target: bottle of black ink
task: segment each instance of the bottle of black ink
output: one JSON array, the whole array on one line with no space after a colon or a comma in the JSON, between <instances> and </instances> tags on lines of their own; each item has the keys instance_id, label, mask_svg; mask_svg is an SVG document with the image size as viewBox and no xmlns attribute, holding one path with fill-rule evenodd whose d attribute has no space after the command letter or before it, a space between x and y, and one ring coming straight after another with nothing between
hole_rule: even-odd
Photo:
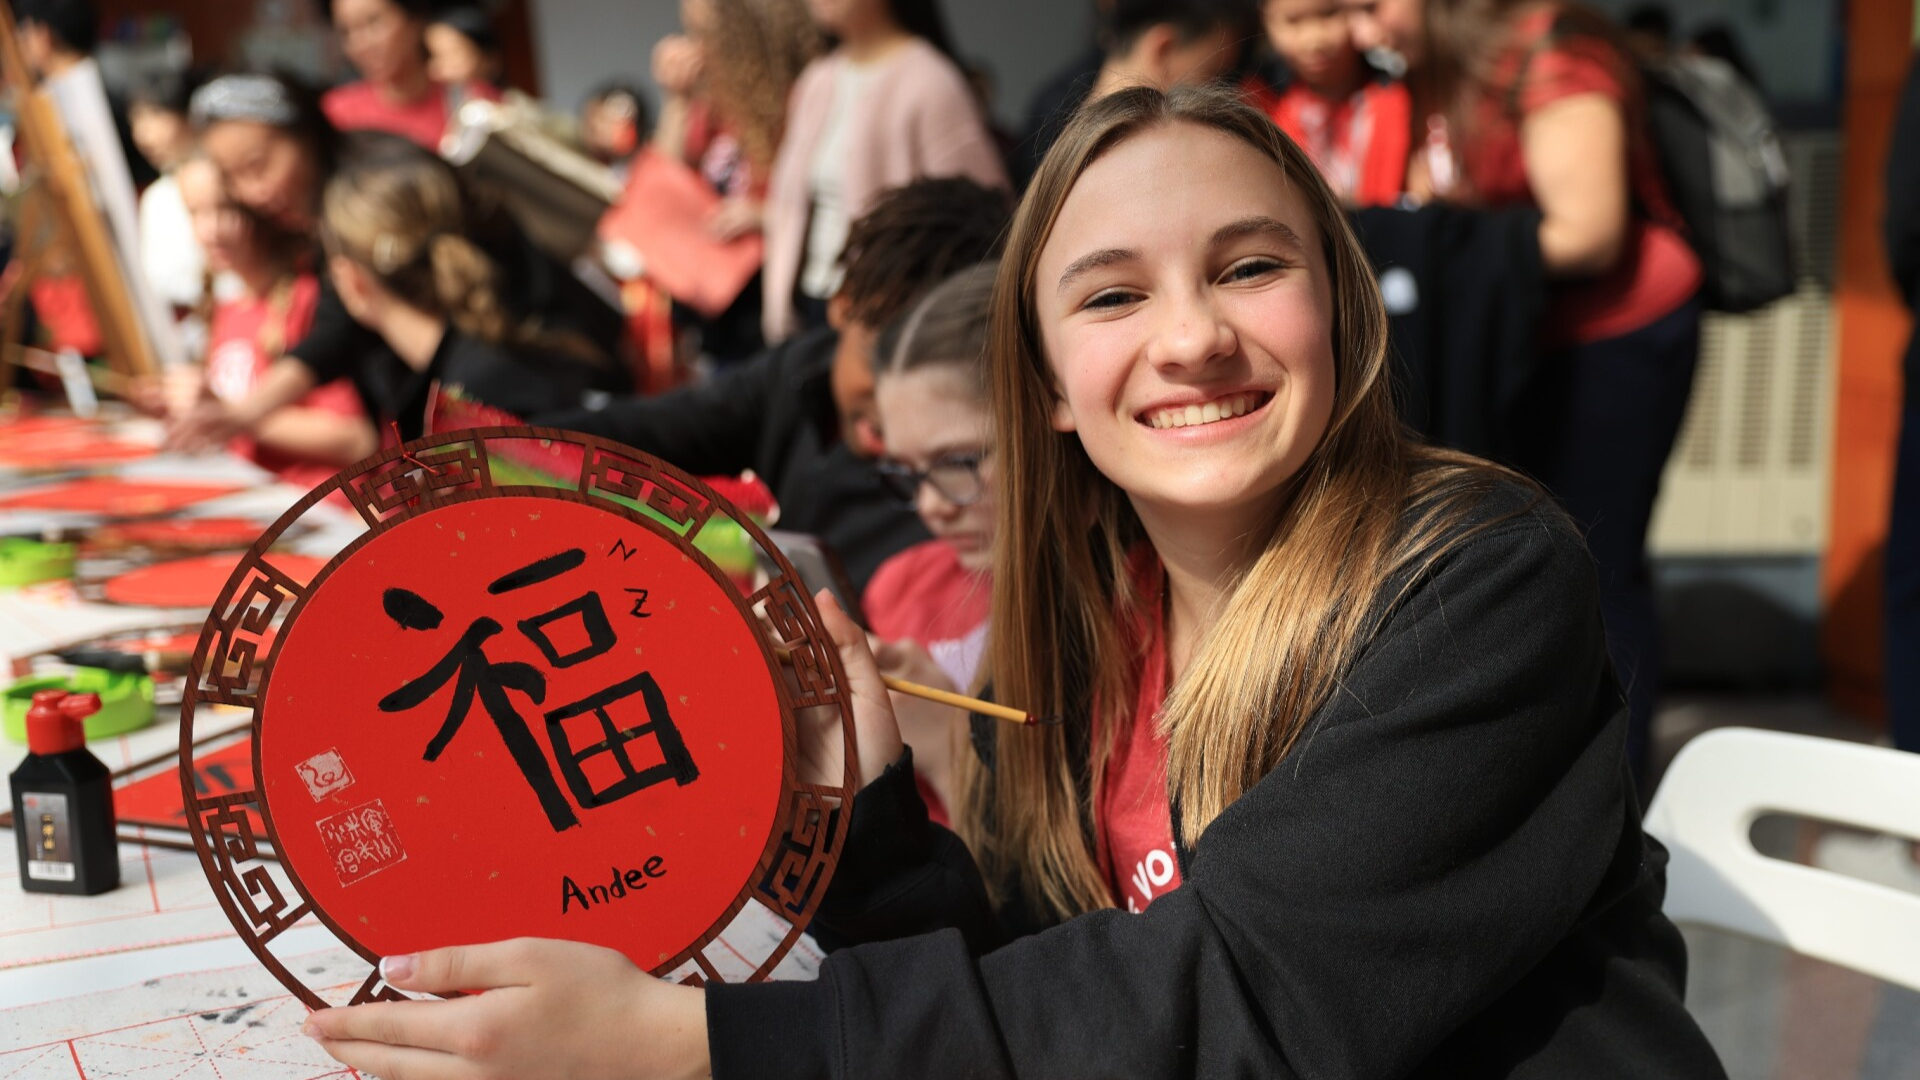
<instances>
[{"instance_id":1,"label":"bottle of black ink","mask_svg":"<svg viewBox=\"0 0 1920 1080\"><path fill-rule=\"evenodd\" d=\"M25 891L92 896L118 887L120 872L109 769L85 748L84 718L100 709L98 694L75 695L61 689L35 693L27 718L29 754L11 775L14 820L20 860L20 883Z\"/></svg>"}]
</instances>

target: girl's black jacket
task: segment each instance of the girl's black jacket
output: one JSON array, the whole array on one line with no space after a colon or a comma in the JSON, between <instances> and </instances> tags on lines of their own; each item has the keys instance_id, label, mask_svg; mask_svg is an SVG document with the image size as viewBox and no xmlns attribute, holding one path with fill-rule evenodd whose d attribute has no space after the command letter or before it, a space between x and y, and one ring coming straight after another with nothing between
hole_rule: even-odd
<instances>
[{"instance_id":1,"label":"girl's black jacket","mask_svg":"<svg viewBox=\"0 0 1920 1080\"><path fill-rule=\"evenodd\" d=\"M1644 835L1623 754L1627 711L1608 663L1591 560L1571 521L1528 488L1497 483L1463 526L1478 530L1431 566L1392 609L1379 611L1378 632L1288 757L1209 826L1183 860L1183 884L1136 915L1109 908L1039 930L1023 925L1024 897L995 912L963 845L928 820L903 759L857 797L845 855L813 927L835 950L817 982L709 987L708 1022L715 1077L851 1078L1506 1077L1546 1080L1723 1078L1720 1062L1683 1006L1685 945L1661 911L1666 851Z\"/></svg>"}]
</instances>

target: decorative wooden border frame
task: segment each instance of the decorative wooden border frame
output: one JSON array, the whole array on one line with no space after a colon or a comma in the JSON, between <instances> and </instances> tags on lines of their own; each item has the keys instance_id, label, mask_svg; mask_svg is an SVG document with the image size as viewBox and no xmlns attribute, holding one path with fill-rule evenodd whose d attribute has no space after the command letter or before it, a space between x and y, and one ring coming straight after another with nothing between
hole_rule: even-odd
<instances>
[{"instance_id":1,"label":"decorative wooden border frame","mask_svg":"<svg viewBox=\"0 0 1920 1080\"><path fill-rule=\"evenodd\" d=\"M182 708L180 755L183 794L196 853L220 903L244 943L281 983L311 1008L406 998L379 978L377 956L314 905L292 868L265 858L261 842L275 842L274 818L258 783L262 703L284 632L265 642L266 631L296 621L306 599L367 542L405 520L459 502L503 496L550 498L599 507L671 540L721 584L763 645L779 699L785 745L784 800L752 878L743 884L734 902L697 941L651 970L696 985L725 981L707 950L750 901L757 901L790 923L790 929L749 975L747 981L765 980L794 947L821 901L845 843L857 774L855 734L844 669L796 570L756 525L700 481L663 461L608 440L551 428L499 427L441 433L377 453L314 489L261 535L229 578L204 627L190 665ZM202 798L192 784L196 708L202 703L219 703L252 711L256 785L251 791ZM285 931L311 914L369 964L369 974L347 1001L327 1001L270 947ZM317 504L338 492L353 506L365 528L305 587L274 567L274 543ZM692 542L716 514L731 518L771 557L779 572L751 595L743 595ZM503 440L534 441L579 454L573 488L495 484L489 446ZM797 712L811 707L837 710L845 749L843 779L839 787L800 783L794 773ZM674 525L665 525L608 496L640 502ZM266 836L254 835L248 807L265 822ZM791 679L778 670L780 654L790 657Z\"/></svg>"}]
</instances>

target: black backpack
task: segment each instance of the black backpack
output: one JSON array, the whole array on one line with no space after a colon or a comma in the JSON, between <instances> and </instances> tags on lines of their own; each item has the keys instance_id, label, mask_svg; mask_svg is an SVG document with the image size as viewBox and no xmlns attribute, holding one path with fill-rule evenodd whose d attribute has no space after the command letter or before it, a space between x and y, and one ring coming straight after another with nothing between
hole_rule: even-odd
<instances>
[{"instance_id":1,"label":"black backpack","mask_svg":"<svg viewBox=\"0 0 1920 1080\"><path fill-rule=\"evenodd\" d=\"M1735 313L1749 311L1795 292L1796 281L1787 202L1788 167L1770 117L1757 94L1730 65L1712 58L1687 56L1640 68L1646 90L1648 133L1675 209L1683 220L1689 241L1704 271L1703 302L1708 309Z\"/></svg>"},{"instance_id":2,"label":"black backpack","mask_svg":"<svg viewBox=\"0 0 1920 1080\"><path fill-rule=\"evenodd\" d=\"M1788 168L1769 113L1756 92L1728 63L1710 57L1678 56L1636 66L1645 89L1647 134L1683 233L1703 266L1702 304L1710 310L1733 313L1750 311L1795 292L1796 281L1787 198ZM1521 85L1536 55L1553 43L1551 34L1533 45L1509 94L1509 110L1518 117Z\"/></svg>"}]
</instances>

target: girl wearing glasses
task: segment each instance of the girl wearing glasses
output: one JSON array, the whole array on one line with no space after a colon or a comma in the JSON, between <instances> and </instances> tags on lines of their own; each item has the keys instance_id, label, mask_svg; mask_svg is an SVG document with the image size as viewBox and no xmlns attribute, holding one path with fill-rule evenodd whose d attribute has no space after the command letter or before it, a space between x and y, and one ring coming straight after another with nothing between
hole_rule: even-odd
<instances>
[{"instance_id":1,"label":"girl wearing glasses","mask_svg":"<svg viewBox=\"0 0 1920 1080\"><path fill-rule=\"evenodd\" d=\"M884 673L926 685L962 691L971 689L986 642L994 511L988 448L991 432L985 381L986 328L997 264L987 263L961 272L933 290L881 339L876 349L876 399L887 457L878 466L886 484L913 507L934 537L893 556L873 575L862 600L875 639L875 657ZM891 696L904 741L913 748L916 778L933 820L945 825L953 796L953 764L964 728L962 714L952 708L897 694Z\"/></svg>"},{"instance_id":2,"label":"girl wearing glasses","mask_svg":"<svg viewBox=\"0 0 1920 1080\"><path fill-rule=\"evenodd\" d=\"M868 644L830 599L820 611L841 649L859 733L860 790L840 865L813 928L841 939L814 982L686 987L651 979L614 951L566 942L518 941L388 958L385 978L406 991L489 988L456 1001L382 1003L316 1013L309 1024L331 1054L388 1080L560 1075L581 1079L789 1077L1267 1077L1723 1080L1725 1074L1683 1005L1684 943L1661 911L1665 850L1644 836L1624 757L1626 708L1608 663L1591 560L1568 517L1512 473L1411 441L1392 404L1385 312L1365 253L1315 166L1262 115L1217 90L1133 88L1087 104L1069 123L1030 186L1007 243L988 326L997 517L988 667L997 699L1065 718L1060 726L995 725L965 757L953 832L929 826Z\"/></svg>"}]
</instances>

